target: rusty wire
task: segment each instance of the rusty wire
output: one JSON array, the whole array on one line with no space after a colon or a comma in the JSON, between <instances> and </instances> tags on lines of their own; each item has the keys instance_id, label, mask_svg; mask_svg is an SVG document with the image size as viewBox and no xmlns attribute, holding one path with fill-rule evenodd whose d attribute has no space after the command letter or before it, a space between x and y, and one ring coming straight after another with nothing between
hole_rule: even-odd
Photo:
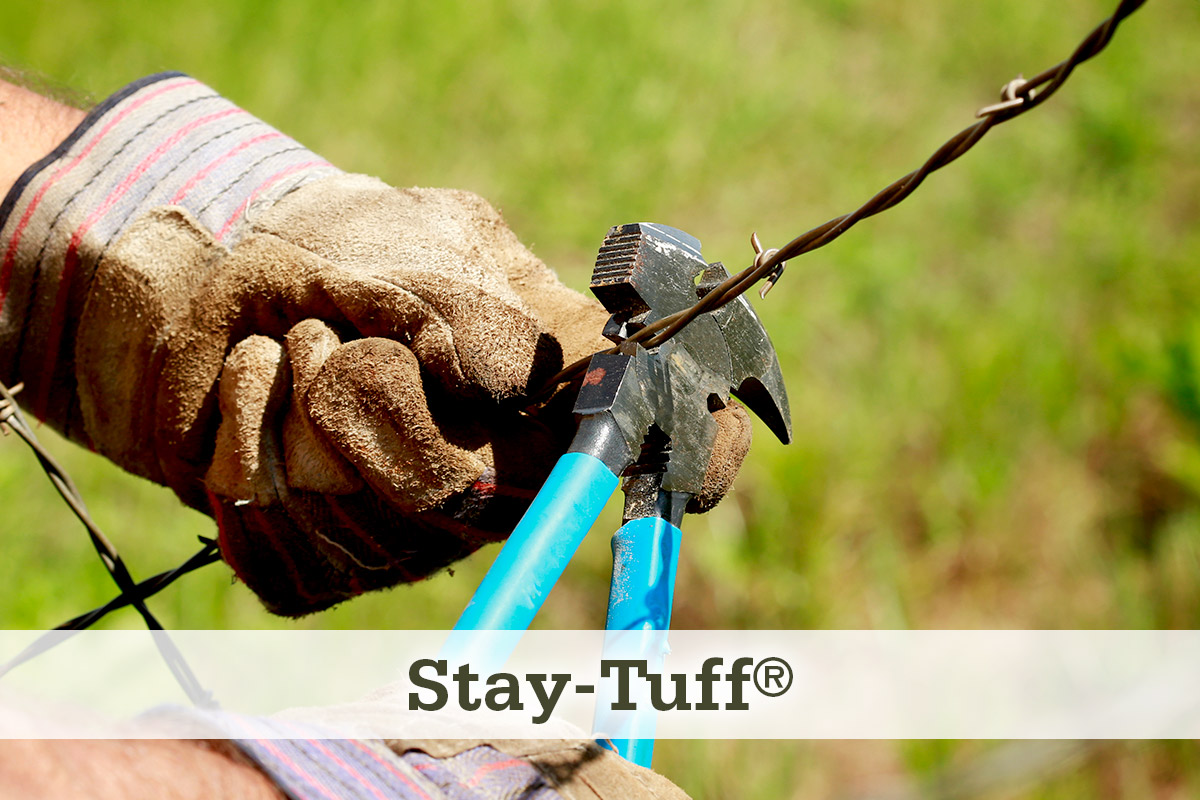
<instances>
[{"instance_id":1,"label":"rusty wire","mask_svg":"<svg viewBox=\"0 0 1200 800\"><path fill-rule=\"evenodd\" d=\"M893 207L908 197L933 172L953 162L973 147L994 127L1024 114L1044 102L1058 90L1078 65L1094 57L1106 47L1120 23L1144 4L1145 0L1121 0L1113 14L1088 34L1067 59L1027 80L1020 76L1005 85L1001 93L1001 102L980 109L976 114L982 119L958 133L934 152L922 166L886 187L853 212L836 217L802 234L780 248L763 250L756 233L750 238L756 254L754 263L721 283L688 309L664 317L644 327L626 339L650 349L663 344L699 315L719 308L738 297L762 279L767 281L761 293L763 298L782 274L787 261L831 243L860 221ZM560 385L582 375L591 359L590 355L570 365L552 377L532 398L534 403L544 400ZM619 349L615 347L603 352L614 355Z\"/></svg>"},{"instance_id":2,"label":"rusty wire","mask_svg":"<svg viewBox=\"0 0 1200 800\"><path fill-rule=\"evenodd\" d=\"M955 161L974 146L992 127L1024 114L1053 95L1078 65L1092 58L1106 47L1120 22L1142 6L1146 0L1122 0L1112 15L1096 28L1080 44L1069 58L1027 80L1020 76L1004 86L999 103L979 109L980 120L947 141L922 166L883 189L855 211L830 220L802 234L780 248L764 249L755 233L750 238L756 257L750 266L719 284L690 308L655 321L626 339L649 349L663 344L699 315L715 310L738 297L765 277L763 297L780 277L787 261L831 243L863 219L887 210L907 198L931 173ZM204 547L180 566L136 584L115 547L92 520L72 480L40 444L13 397L20 387L11 390L0 382L0 431L12 430L30 446L53 485L84 526L100 558L121 592L111 602L60 625L57 630L74 631L85 629L113 610L132 604L142 616L171 672L192 701L204 707L214 704L145 603L145 599L171 584L180 576L221 558L214 541L203 539ZM559 384L576 379L586 369L590 356L558 372L533 398L535 402L547 398ZM0 665L0 676L48 649L62 638L45 635L8 663ZM617 353L616 347L604 352Z\"/></svg>"}]
</instances>

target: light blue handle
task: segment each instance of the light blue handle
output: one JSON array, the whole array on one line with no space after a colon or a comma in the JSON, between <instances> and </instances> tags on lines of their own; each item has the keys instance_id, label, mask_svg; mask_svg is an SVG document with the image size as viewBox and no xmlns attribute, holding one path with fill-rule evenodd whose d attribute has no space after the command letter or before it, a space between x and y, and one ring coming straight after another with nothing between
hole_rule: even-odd
<instances>
[{"instance_id":1,"label":"light blue handle","mask_svg":"<svg viewBox=\"0 0 1200 800\"><path fill-rule=\"evenodd\" d=\"M610 741L615 752L630 762L649 769L652 768L654 748L655 744L653 718L654 712L649 712L651 724L648 731L644 732L645 738L635 739L610 739L600 744L605 747Z\"/></svg>"},{"instance_id":2,"label":"light blue handle","mask_svg":"<svg viewBox=\"0 0 1200 800\"><path fill-rule=\"evenodd\" d=\"M645 661L650 671L660 673L666 653L666 636L622 636L618 631L665 631L669 629L681 536L681 530L660 516L631 520L613 535L612 544L614 562L606 627L610 632L611 647L606 645L606 658L616 649L623 658L633 657ZM611 692L603 688L598 698L595 729L606 732L613 749L625 759L649 768L653 759L656 713L646 697L642 697L635 712L615 712L610 709Z\"/></svg>"},{"instance_id":3,"label":"light blue handle","mask_svg":"<svg viewBox=\"0 0 1200 800\"><path fill-rule=\"evenodd\" d=\"M560 458L543 487L505 544L455 626L455 630L526 630L553 587L618 485L618 478L601 460L588 454L571 452Z\"/></svg>"},{"instance_id":4,"label":"light blue handle","mask_svg":"<svg viewBox=\"0 0 1200 800\"><path fill-rule=\"evenodd\" d=\"M615 533L612 540L613 569L606 626L607 630L669 630L679 549L681 542L681 530L661 517L648 517L630 521Z\"/></svg>"}]
</instances>

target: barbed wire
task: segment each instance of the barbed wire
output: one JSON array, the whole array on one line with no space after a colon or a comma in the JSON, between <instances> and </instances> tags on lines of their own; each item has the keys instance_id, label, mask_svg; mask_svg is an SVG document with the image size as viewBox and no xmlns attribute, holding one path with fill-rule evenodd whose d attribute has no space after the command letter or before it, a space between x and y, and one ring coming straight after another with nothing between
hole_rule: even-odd
<instances>
[{"instance_id":1,"label":"barbed wire","mask_svg":"<svg viewBox=\"0 0 1200 800\"><path fill-rule=\"evenodd\" d=\"M164 628L145 604L145 598L160 590L184 573L216 559L215 545L210 542L198 553L178 568L162 574L140 584L136 583L116 548L92 519L84 501L72 479L40 442L14 397L23 387L19 384L11 389L0 381L0 432L14 432L32 451L52 484L85 529L101 562L118 587L119 596L104 606L68 622L56 629L78 631L93 624L110 611L128 605L133 605L149 629L166 664L193 703L205 707L213 706L211 695L203 689L174 643L165 635ZM0 677L68 637L44 635L11 660L0 666ZM74 626L79 621L87 621L86 625Z\"/></svg>"},{"instance_id":2,"label":"barbed wire","mask_svg":"<svg viewBox=\"0 0 1200 800\"><path fill-rule=\"evenodd\" d=\"M780 278L787 261L831 243L862 220L886 210L905 200L931 173L955 161L978 143L988 131L1037 107L1057 91L1078 65L1092 58L1106 47L1120 23L1144 4L1145 0L1122 0L1112 15L1097 27L1079 45L1069 58L1027 80L1020 76L1004 86L1000 102L980 109L977 114L981 119L946 142L922 166L883 189L853 212L836 217L798 236L780 248L764 249L755 233L750 237L755 256L753 264L710 290L694 306L651 323L626 339L649 349L662 345L699 315L718 309L766 278L762 298ZM36 438L14 397L21 387L9 388L0 382L0 432L14 431L32 450L57 491L83 525L97 553L120 593L106 604L61 624L54 632L83 630L118 608L133 605L151 632L166 664L193 703L203 707L215 706L211 694L204 689L144 601L185 574L221 559L215 541L202 538L203 547L180 566L137 583L114 546L93 521L73 481ZM0 677L62 641L65 637L47 633L0 668ZM574 363L553 376L533 398L534 403L547 397L561 384L575 379L585 371L591 356ZM604 352L617 353L616 347Z\"/></svg>"},{"instance_id":3,"label":"barbed wire","mask_svg":"<svg viewBox=\"0 0 1200 800\"><path fill-rule=\"evenodd\" d=\"M957 134L935 151L922 166L889 185L853 212L836 217L798 236L780 248L763 249L755 233L750 237L756 258L751 265L719 284L688 309L663 317L625 339L651 349L665 343L699 315L716 310L744 293L761 280L767 280L759 296L764 298L783 273L787 261L831 243L860 221L894 207L913 193L929 175L953 162L972 148L994 127L1024 114L1046 101L1060 88L1078 65L1094 57L1107 46L1120 23L1144 4L1146 0L1121 0L1113 14L1089 33L1067 59L1027 80L1020 76L1006 84L1001 91L1001 102L981 108L976 114L980 120ZM576 379L584 373L590 360L590 355L565 368L551 378L532 396L530 406L550 396L560 384ZM616 355L618 346L602 352Z\"/></svg>"}]
</instances>

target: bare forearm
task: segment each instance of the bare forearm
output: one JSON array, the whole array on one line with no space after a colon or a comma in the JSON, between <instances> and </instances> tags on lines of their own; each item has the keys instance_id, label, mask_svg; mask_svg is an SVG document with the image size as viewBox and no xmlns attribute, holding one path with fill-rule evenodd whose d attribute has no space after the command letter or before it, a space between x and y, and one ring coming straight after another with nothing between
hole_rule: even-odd
<instances>
[{"instance_id":1,"label":"bare forearm","mask_svg":"<svg viewBox=\"0 0 1200 800\"><path fill-rule=\"evenodd\" d=\"M261 772L251 766L226 743L145 740L135 741L101 740L80 741L60 740L0 741L0 800L46 799L89 797L99 800L192 800L282 800L283 795Z\"/></svg>"},{"instance_id":2,"label":"bare forearm","mask_svg":"<svg viewBox=\"0 0 1200 800\"><path fill-rule=\"evenodd\" d=\"M85 116L84 112L0 79L0 199L4 196L26 168L49 153L70 134Z\"/></svg>"}]
</instances>

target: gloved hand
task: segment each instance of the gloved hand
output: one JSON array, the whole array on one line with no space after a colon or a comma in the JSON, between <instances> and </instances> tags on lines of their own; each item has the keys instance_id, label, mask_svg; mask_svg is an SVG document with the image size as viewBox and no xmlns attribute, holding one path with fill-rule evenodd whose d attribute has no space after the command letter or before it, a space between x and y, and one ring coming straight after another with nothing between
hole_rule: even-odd
<instances>
[{"instance_id":1,"label":"gloved hand","mask_svg":"<svg viewBox=\"0 0 1200 800\"><path fill-rule=\"evenodd\" d=\"M34 413L132 472L172 487L184 502L217 518L222 557L274 613L308 614L370 589L420 579L510 531L573 434L572 386L532 410L524 399L565 364L610 345L599 334L607 317L600 305L566 288L515 237L490 205L469 193L427 189L395 190L370 177L346 175L184 75L166 74L143 80L103 103L51 157L26 173L0 208L0 376L26 382ZM718 413L721 431L699 507L711 506L727 489L749 445L749 421L734 405Z\"/></svg>"}]
</instances>

